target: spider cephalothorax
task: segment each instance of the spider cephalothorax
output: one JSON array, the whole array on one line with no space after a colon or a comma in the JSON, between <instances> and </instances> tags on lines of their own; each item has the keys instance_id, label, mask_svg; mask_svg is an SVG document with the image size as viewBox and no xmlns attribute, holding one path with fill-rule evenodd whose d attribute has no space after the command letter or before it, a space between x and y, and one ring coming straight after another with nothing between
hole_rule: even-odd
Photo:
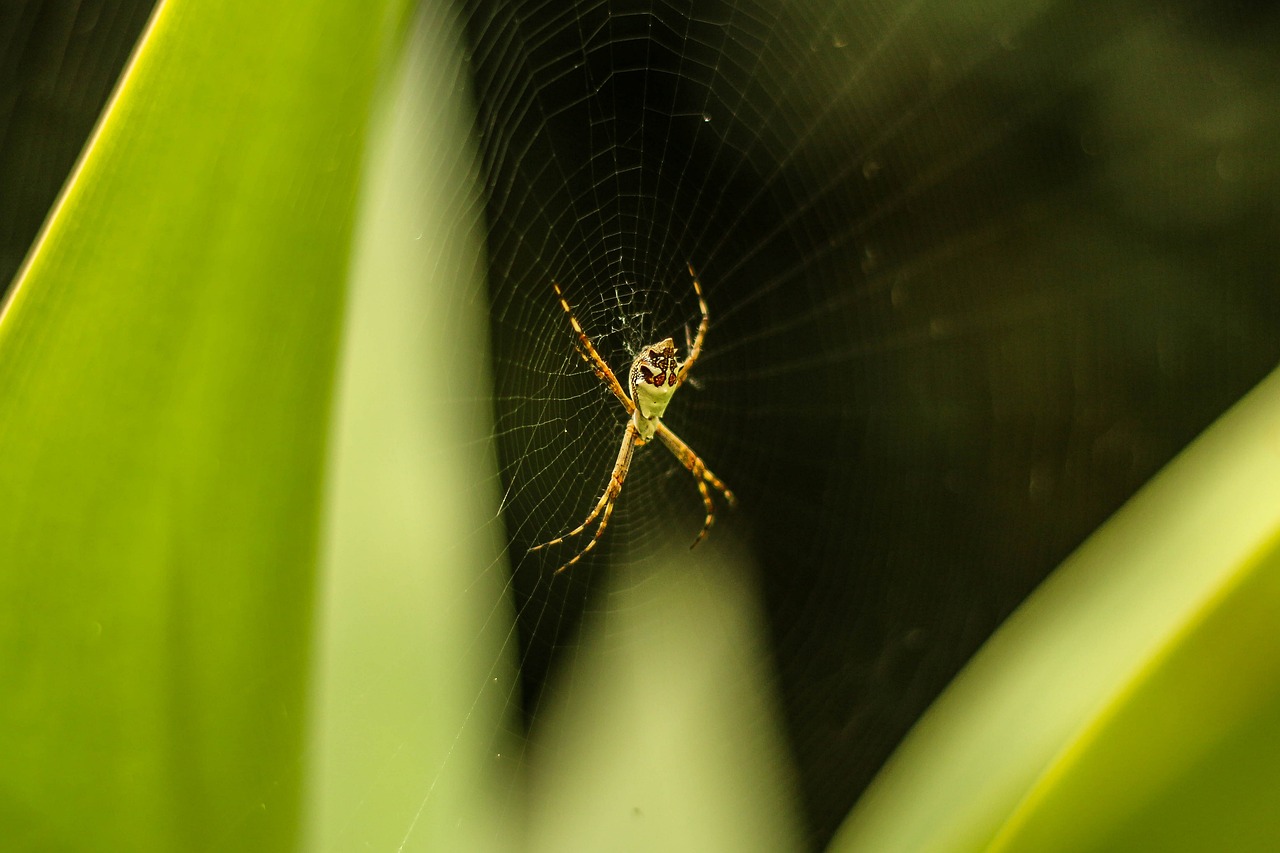
<instances>
[{"instance_id":1,"label":"spider cephalothorax","mask_svg":"<svg viewBox=\"0 0 1280 853\"><path fill-rule=\"evenodd\" d=\"M597 544L607 524L628 472L634 449L656 436L693 475L706 509L705 524L693 544L697 545L706 535L714 520L714 505L708 485L717 489L731 506L735 503L735 496L705 465L697 454L660 421L673 394L684 382L699 356L709 323L708 307L691 263L688 268L699 303L701 320L686 360L680 363L672 337L646 347L633 360L628 377L628 386L624 389L585 333L556 282L553 287L579 341L581 355L620 402L629 416L619 453L604 493L582 524L560 537L533 547L531 551L558 544L581 533L599 516L600 520L592 538L580 552L555 571L560 573L578 561Z\"/></svg>"}]
</instances>

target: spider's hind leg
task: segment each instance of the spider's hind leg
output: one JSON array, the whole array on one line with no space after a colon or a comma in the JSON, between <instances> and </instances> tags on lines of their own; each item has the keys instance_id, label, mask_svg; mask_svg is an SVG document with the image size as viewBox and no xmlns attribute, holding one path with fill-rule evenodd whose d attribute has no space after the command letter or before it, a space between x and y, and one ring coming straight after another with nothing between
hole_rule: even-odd
<instances>
[{"instance_id":1,"label":"spider's hind leg","mask_svg":"<svg viewBox=\"0 0 1280 853\"><path fill-rule=\"evenodd\" d=\"M706 483L700 479L696 483L703 500L706 513L704 524L698 535L690 546L691 550L697 546L707 535L714 521L714 504L709 490Z\"/></svg>"},{"instance_id":2,"label":"spider's hind leg","mask_svg":"<svg viewBox=\"0 0 1280 853\"><path fill-rule=\"evenodd\" d=\"M576 528L557 538L530 548L530 552L559 544L585 531L598 516L600 520L590 541L572 558L555 570L555 574L559 574L582 559L599 541L608 523L628 472L635 445L643 442L633 421L628 421L619 454L611 473L609 482L594 508L584 521Z\"/></svg>"},{"instance_id":3,"label":"spider's hind leg","mask_svg":"<svg viewBox=\"0 0 1280 853\"><path fill-rule=\"evenodd\" d=\"M694 477L706 510L706 515L703 527L691 548L695 546L705 538L714 521L714 505L708 485L721 492L730 507L736 505L736 497L715 474L710 471L696 453L664 424L659 422L656 429L657 435L680 462Z\"/></svg>"}]
</instances>

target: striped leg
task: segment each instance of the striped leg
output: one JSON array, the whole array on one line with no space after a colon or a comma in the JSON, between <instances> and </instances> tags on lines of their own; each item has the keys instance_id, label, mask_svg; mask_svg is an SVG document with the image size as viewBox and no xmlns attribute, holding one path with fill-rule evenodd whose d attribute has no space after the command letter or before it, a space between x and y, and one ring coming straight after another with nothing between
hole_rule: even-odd
<instances>
[{"instance_id":1,"label":"striped leg","mask_svg":"<svg viewBox=\"0 0 1280 853\"><path fill-rule=\"evenodd\" d=\"M708 469L697 454L662 422L658 422L656 428L657 435L673 454L690 472L695 478L706 509L704 525L691 547L695 547L707 534L714 521L714 505L707 485L709 484L722 493L731 508L736 504L736 498L723 482Z\"/></svg>"},{"instance_id":2,"label":"striped leg","mask_svg":"<svg viewBox=\"0 0 1280 853\"><path fill-rule=\"evenodd\" d=\"M553 287L563 309L567 315L580 343L579 353L603 382L607 385L623 405L629 415L635 411L635 405L604 360L584 332L573 313L571 308L561 291L558 283L553 282Z\"/></svg>"},{"instance_id":3,"label":"striped leg","mask_svg":"<svg viewBox=\"0 0 1280 853\"><path fill-rule=\"evenodd\" d=\"M580 534L599 516L600 520L593 536L586 546L571 559L556 570L554 574L559 574L580 560L593 549L601 537L608 523L628 472L633 453L639 437L639 432L633 421L628 421L621 448L610 476L610 481L594 508L581 525L557 538L528 549L534 551L559 544L572 537Z\"/></svg>"},{"instance_id":4,"label":"striped leg","mask_svg":"<svg viewBox=\"0 0 1280 853\"><path fill-rule=\"evenodd\" d=\"M702 293L698 277L690 262L687 266L693 282L695 292L698 298L701 315L701 320L690 349L688 358L684 361L676 378L677 387L684 382L687 376L700 354L709 324L709 313L707 304Z\"/></svg>"}]
</instances>

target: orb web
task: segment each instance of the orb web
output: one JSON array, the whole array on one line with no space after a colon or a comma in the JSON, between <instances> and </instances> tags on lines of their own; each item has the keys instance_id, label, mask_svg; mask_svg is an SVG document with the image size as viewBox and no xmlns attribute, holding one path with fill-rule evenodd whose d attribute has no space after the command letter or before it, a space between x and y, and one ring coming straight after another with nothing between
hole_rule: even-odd
<instances>
[{"instance_id":1,"label":"orb web","mask_svg":"<svg viewBox=\"0 0 1280 853\"><path fill-rule=\"evenodd\" d=\"M626 414L578 353L576 339L551 287L558 283L587 335L620 379L639 347L670 336L682 347L699 314L685 264L698 269L712 319L701 360L664 419L740 497L735 511L720 502L711 535L743 543L756 556L788 727L815 839L827 836L906 730L968 656L1048 570L1271 362L1275 338L1251 324L1251 356L1222 346L1228 321L1193 342L1194 305L1210 283L1195 270L1171 271L1177 240L1164 234L1155 249L1127 239L1141 226L1106 195L1125 191L1113 165L1128 155L1137 121L1107 104L1132 95L1130 40L1139 32L1213 52L1191 25L1150 28L1147 4L1125 4L1104 27L1057 4L622 2L464 4L488 231L498 453L519 623L525 721L535 719L551 672L577 649L582 611L609 606L591 596L602 572L625 573L659 543L692 541L702 522L701 503L690 475L657 443L639 449L606 531L593 551L563 575L551 575L577 548L527 549L578 526L607 485ZM1229 377L1232 394L1190 390L1211 374ZM1170 149L1189 143L1190 130L1164 140Z\"/></svg>"}]
</instances>

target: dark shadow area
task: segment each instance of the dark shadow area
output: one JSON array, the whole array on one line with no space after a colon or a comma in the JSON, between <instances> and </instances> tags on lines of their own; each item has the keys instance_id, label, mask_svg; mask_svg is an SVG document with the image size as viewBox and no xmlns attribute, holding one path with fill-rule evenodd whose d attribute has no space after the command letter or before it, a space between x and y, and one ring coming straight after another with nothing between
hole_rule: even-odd
<instances>
[{"instance_id":1,"label":"dark shadow area","mask_svg":"<svg viewBox=\"0 0 1280 853\"><path fill-rule=\"evenodd\" d=\"M1280 358L1278 103L1280 18L1268 5L1138 2L975 11L940 5L837 3L794 10L764 3L606 4L575 9L545 4L476 3L466 6L489 215L498 433L519 610L526 720L536 718L550 672L575 651L582 610L609 606L591 595L592 575L644 547L655 528L695 533L700 503L676 465L641 452L602 544L568 574L549 579L555 561L521 554L579 522L604 484L624 417L579 359L549 283L561 282L584 327L617 372L639 344L674 334L695 315L682 265L698 264L713 315L697 391L682 391L667 419L739 494L740 506L713 534L746 537L759 561L789 734L801 775L813 847L822 847L900 739L982 642L1050 571L1177 452L1274 367Z\"/></svg>"},{"instance_id":2,"label":"dark shadow area","mask_svg":"<svg viewBox=\"0 0 1280 853\"><path fill-rule=\"evenodd\" d=\"M7 289L89 136L155 4L153 0L7 0L0 8L0 282Z\"/></svg>"}]
</instances>

